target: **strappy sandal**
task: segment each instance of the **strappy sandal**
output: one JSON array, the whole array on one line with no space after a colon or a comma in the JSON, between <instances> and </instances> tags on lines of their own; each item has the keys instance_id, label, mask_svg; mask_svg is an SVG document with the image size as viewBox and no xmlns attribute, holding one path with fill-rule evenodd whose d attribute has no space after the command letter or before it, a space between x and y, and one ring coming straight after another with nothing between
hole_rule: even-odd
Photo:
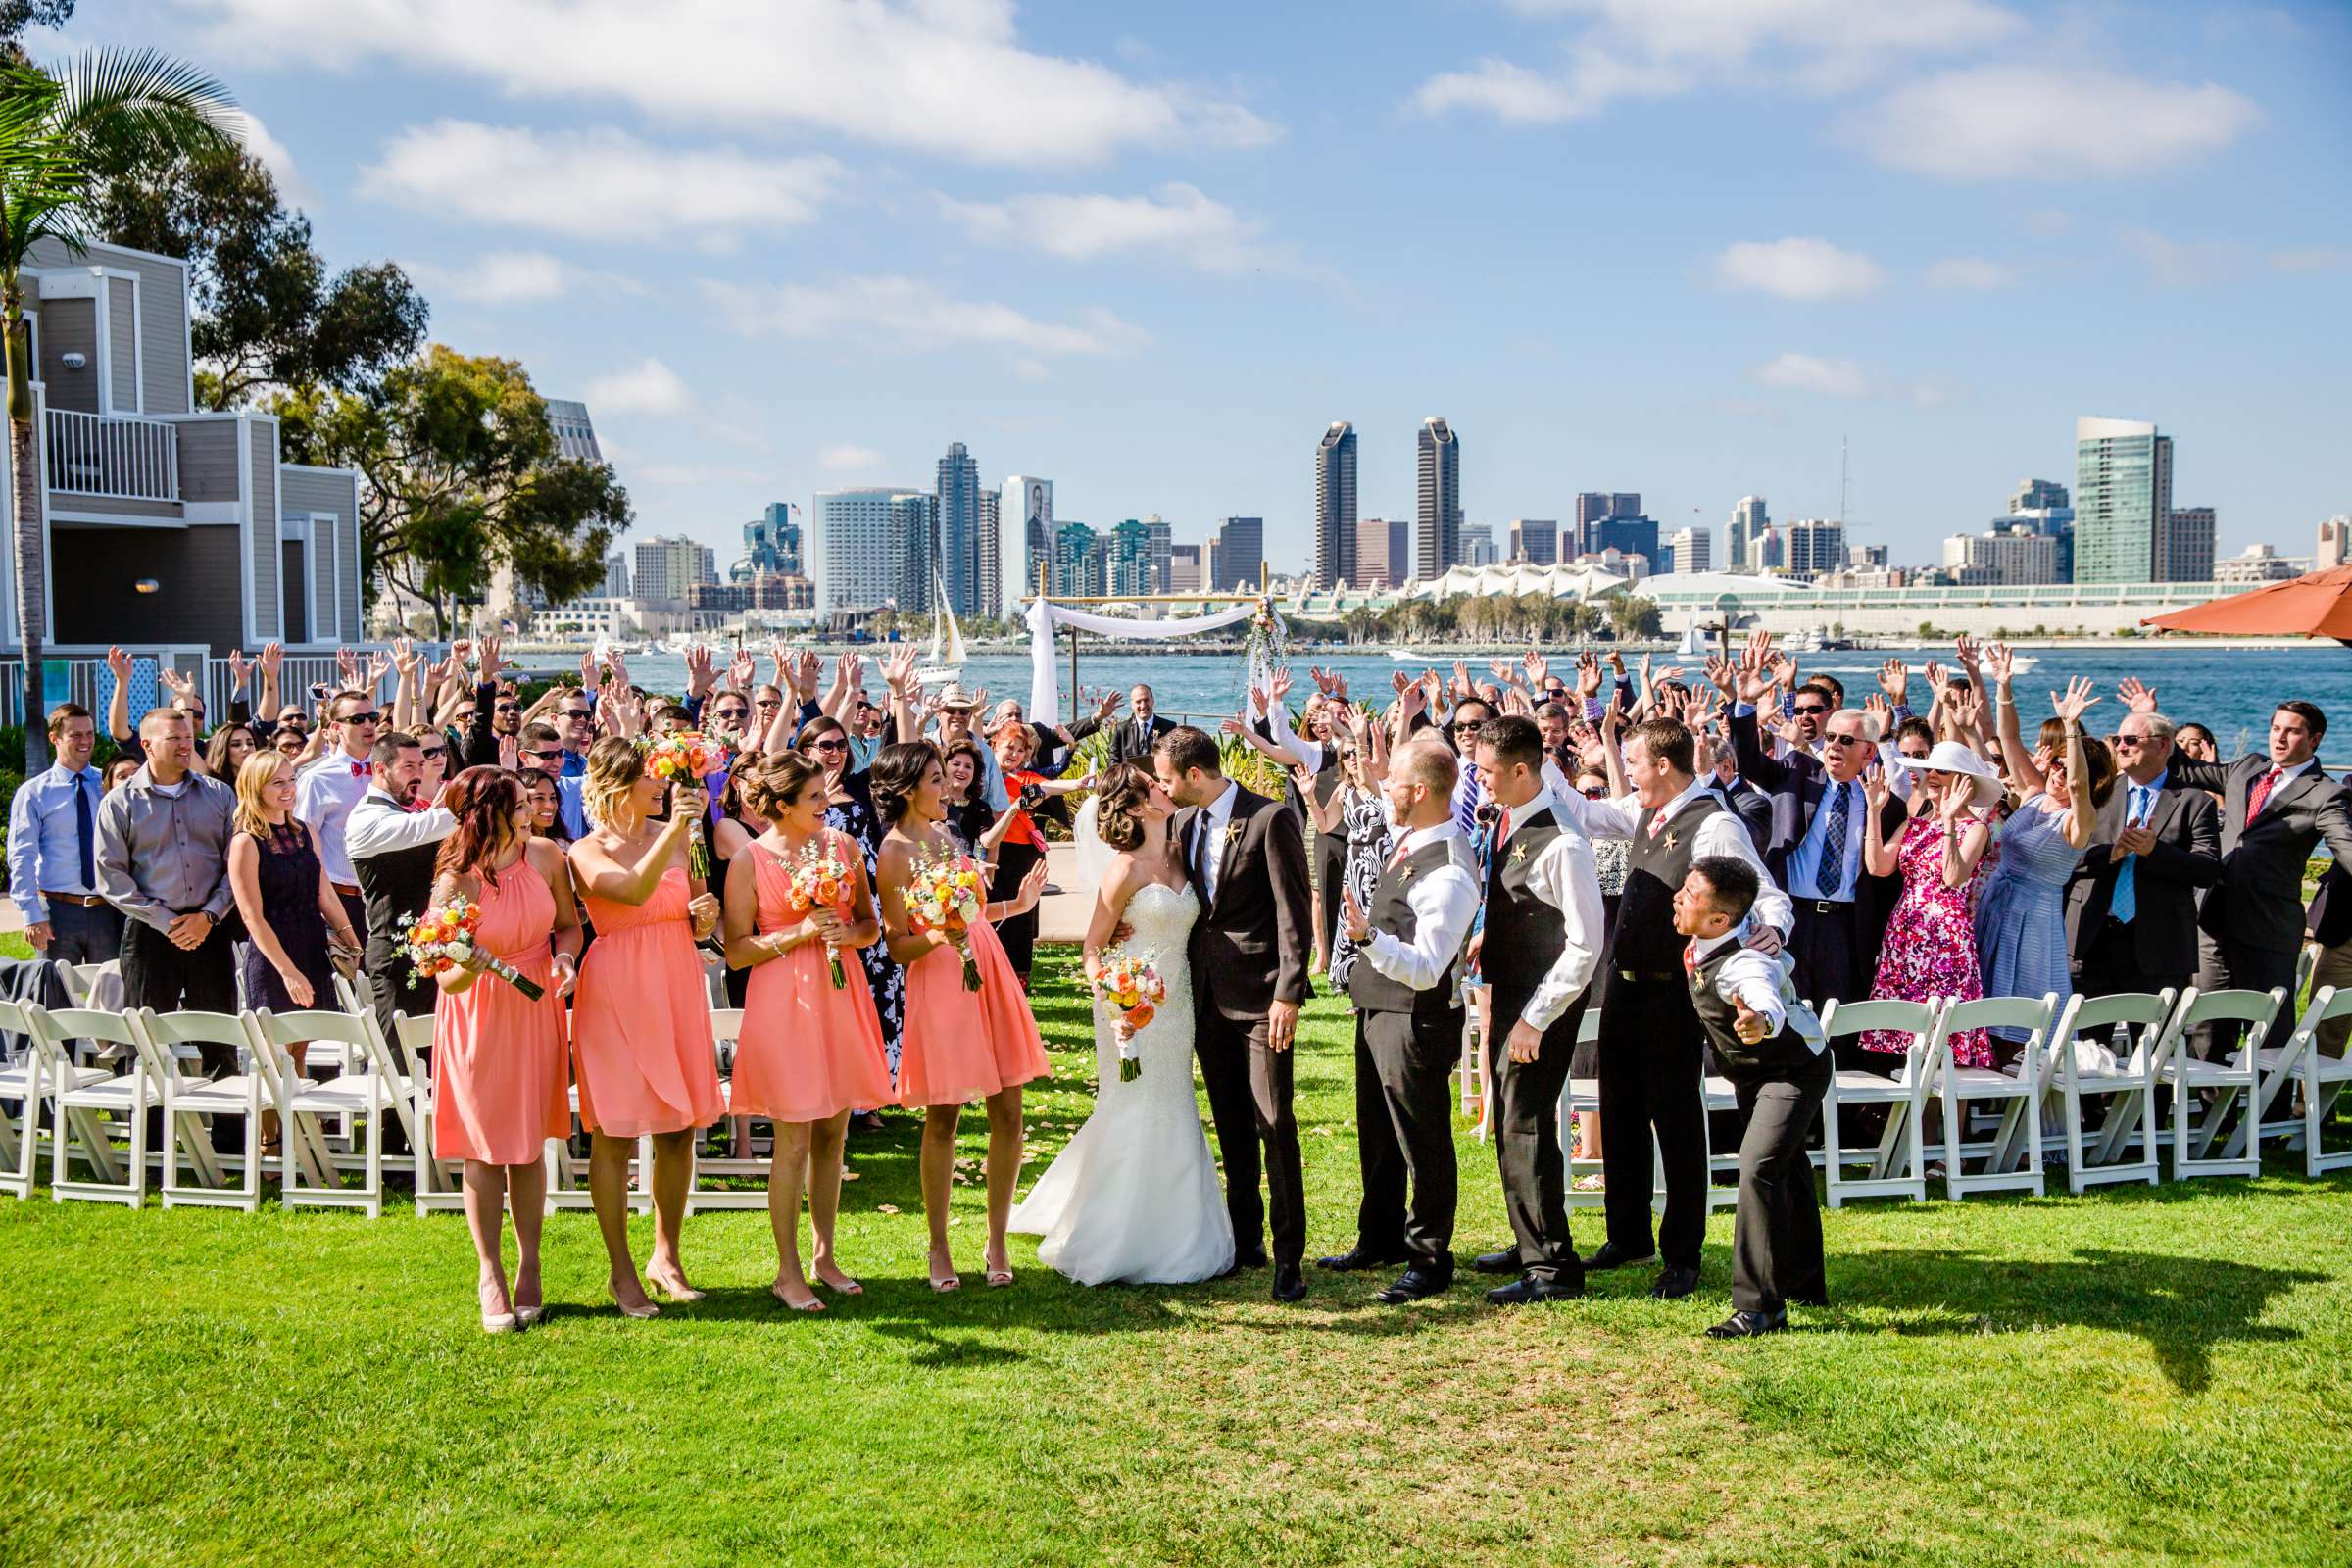
<instances>
[{"instance_id":1,"label":"strappy sandal","mask_svg":"<svg viewBox=\"0 0 2352 1568\"><path fill-rule=\"evenodd\" d=\"M937 1294L947 1294L960 1290L961 1282L959 1277L952 1273L945 1276L932 1276L929 1280L930 1287Z\"/></svg>"}]
</instances>

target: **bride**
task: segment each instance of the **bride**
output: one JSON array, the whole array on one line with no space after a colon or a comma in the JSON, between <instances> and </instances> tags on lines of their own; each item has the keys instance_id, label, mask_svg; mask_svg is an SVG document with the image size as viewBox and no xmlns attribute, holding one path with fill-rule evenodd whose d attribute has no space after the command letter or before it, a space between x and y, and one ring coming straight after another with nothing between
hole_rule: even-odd
<instances>
[{"instance_id":1,"label":"bride","mask_svg":"<svg viewBox=\"0 0 2352 1568\"><path fill-rule=\"evenodd\" d=\"M1175 805L1150 772L1126 762L1103 775L1094 824L1113 853L1101 878L1084 956L1090 981L1122 924L1132 931L1123 951L1155 966L1167 991L1152 1021L1132 1036L1142 1071L1129 1082L1119 1078L1120 1042L1128 1027L1113 1009L1097 1000L1098 1102L1095 1110L1010 1217L1012 1232L1040 1235L1039 1259L1079 1283L1187 1283L1214 1278L1230 1269L1236 1251L1231 1225L1194 1095L1194 1013L1187 940L1200 909L1167 827Z\"/></svg>"}]
</instances>

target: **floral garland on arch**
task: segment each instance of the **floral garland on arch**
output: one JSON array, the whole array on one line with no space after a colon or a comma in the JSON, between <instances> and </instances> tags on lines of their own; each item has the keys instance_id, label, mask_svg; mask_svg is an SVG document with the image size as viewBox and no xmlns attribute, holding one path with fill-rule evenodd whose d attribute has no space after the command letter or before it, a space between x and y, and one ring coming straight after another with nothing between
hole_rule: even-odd
<instances>
[{"instance_id":1,"label":"floral garland on arch","mask_svg":"<svg viewBox=\"0 0 2352 1568\"><path fill-rule=\"evenodd\" d=\"M1268 682L1276 671L1288 672L1291 652L1287 623L1275 609L1271 598L1261 598L1246 624L1243 662L1245 689Z\"/></svg>"}]
</instances>

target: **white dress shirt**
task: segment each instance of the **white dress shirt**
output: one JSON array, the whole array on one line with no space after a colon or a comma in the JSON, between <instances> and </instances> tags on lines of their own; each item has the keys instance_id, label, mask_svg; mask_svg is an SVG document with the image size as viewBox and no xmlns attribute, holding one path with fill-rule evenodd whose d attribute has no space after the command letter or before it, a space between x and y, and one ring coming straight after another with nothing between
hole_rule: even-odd
<instances>
[{"instance_id":1,"label":"white dress shirt","mask_svg":"<svg viewBox=\"0 0 2352 1568\"><path fill-rule=\"evenodd\" d=\"M294 815L309 828L329 881L346 887L356 884L347 840L348 820L354 808L372 786L372 768L366 758L355 759L338 748L303 770L298 778Z\"/></svg>"},{"instance_id":2,"label":"white dress shirt","mask_svg":"<svg viewBox=\"0 0 2352 1568\"><path fill-rule=\"evenodd\" d=\"M413 811L382 790L370 789L349 811L345 826L345 850L349 859L365 858L437 842L450 836L458 825L452 812L440 807Z\"/></svg>"},{"instance_id":3,"label":"white dress shirt","mask_svg":"<svg viewBox=\"0 0 2352 1568\"><path fill-rule=\"evenodd\" d=\"M1436 842L1450 845L1448 862L1407 883L1404 899L1415 916L1415 932L1409 942L1391 933L1373 930L1360 952L1376 972L1412 990L1425 992L1438 984L1448 965L1460 956L1479 906L1479 895L1468 847L1452 820L1406 833L1391 856L1392 861Z\"/></svg>"},{"instance_id":4,"label":"white dress shirt","mask_svg":"<svg viewBox=\"0 0 2352 1568\"><path fill-rule=\"evenodd\" d=\"M1756 870L1761 884L1751 915L1751 922L1772 926L1785 937L1793 922L1793 906L1762 862L1741 820L1731 810L1719 809L1700 823L1693 840L1693 858L1724 856L1743 860ZM1589 800L1581 796L1555 797L1558 807L1590 836L1633 839L1641 827L1642 803L1637 792L1612 800ZM1696 778L1656 814L1669 819L1698 796L1709 791L1713 777Z\"/></svg>"},{"instance_id":5,"label":"white dress shirt","mask_svg":"<svg viewBox=\"0 0 2352 1568\"><path fill-rule=\"evenodd\" d=\"M1195 840L1192 853L1202 884L1204 905L1214 900L1221 872L1222 839L1238 798L1238 786L1228 780L1226 788L1215 801L1200 810L1194 826Z\"/></svg>"},{"instance_id":6,"label":"white dress shirt","mask_svg":"<svg viewBox=\"0 0 2352 1568\"><path fill-rule=\"evenodd\" d=\"M1721 1001L1743 1004L1766 1021L1765 1040L1777 1035L1785 1025L1791 1024L1817 1055L1827 1045L1816 1016L1800 1003L1792 1010L1788 1004L1784 982L1793 969L1793 960L1786 954L1769 955L1743 947L1724 961L1712 982ZM1715 939L1690 942L1693 967L1701 965L1725 944L1739 941L1750 932L1749 924L1744 922Z\"/></svg>"},{"instance_id":7,"label":"white dress shirt","mask_svg":"<svg viewBox=\"0 0 2352 1568\"><path fill-rule=\"evenodd\" d=\"M1607 924L1591 842L1568 814L1554 808L1555 795L1547 789L1529 802L1508 810L1510 834L1514 840L1525 826L1550 816L1560 828L1529 868L1530 890L1562 916L1564 945L1524 1007L1519 1019L1541 1033L1555 1024L1593 978L1605 941ZM1506 856L1510 839L1496 843L1494 854Z\"/></svg>"}]
</instances>

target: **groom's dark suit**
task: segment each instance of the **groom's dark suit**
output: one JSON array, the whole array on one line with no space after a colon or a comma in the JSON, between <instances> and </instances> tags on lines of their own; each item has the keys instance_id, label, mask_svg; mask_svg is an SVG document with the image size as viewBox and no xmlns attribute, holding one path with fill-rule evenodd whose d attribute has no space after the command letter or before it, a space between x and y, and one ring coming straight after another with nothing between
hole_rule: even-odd
<instances>
[{"instance_id":1,"label":"groom's dark suit","mask_svg":"<svg viewBox=\"0 0 2352 1568\"><path fill-rule=\"evenodd\" d=\"M1188 943L1196 1007L1196 1045L1219 1144L1238 1256L1246 1260L1263 1247L1268 1215L1258 1197L1261 1142L1270 1205L1272 1261L1296 1267L1303 1258L1305 1232L1301 1153L1293 1109L1292 1052L1273 1052L1268 1045L1268 1012L1276 1000L1301 1005L1306 998L1311 907L1302 823L1294 810L1237 786L1223 829L1204 833L1214 808L1188 808L1174 822L1188 868L1204 906Z\"/></svg>"}]
</instances>

